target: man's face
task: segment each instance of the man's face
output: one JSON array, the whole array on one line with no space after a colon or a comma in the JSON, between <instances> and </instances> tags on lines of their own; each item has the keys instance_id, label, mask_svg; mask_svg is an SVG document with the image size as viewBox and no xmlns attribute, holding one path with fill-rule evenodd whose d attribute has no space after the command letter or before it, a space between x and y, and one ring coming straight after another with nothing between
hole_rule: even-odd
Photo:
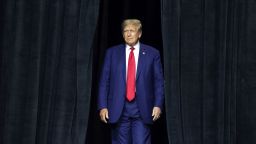
<instances>
[{"instance_id":1,"label":"man's face","mask_svg":"<svg viewBox=\"0 0 256 144\"><path fill-rule=\"evenodd\" d=\"M129 46L133 46L137 43L141 36L141 32L139 31L138 30L138 29L135 25L129 24L123 29L123 37L127 45L128 44Z\"/></svg>"}]
</instances>

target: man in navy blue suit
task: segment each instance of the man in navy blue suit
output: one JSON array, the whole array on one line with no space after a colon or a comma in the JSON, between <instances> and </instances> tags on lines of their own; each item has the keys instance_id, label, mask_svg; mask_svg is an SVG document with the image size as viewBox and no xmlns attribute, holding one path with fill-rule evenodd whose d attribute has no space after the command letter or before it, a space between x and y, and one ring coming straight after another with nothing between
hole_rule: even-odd
<instances>
[{"instance_id":1,"label":"man in navy blue suit","mask_svg":"<svg viewBox=\"0 0 256 144\"><path fill-rule=\"evenodd\" d=\"M160 56L159 51L152 47L139 42L139 40L142 34L142 25L140 21L136 19L128 19L123 21L122 26L122 32L125 43L109 48L106 53L101 75L99 86L98 106L100 117L103 122L111 124L112 140L112 144L151 144L151 135L150 128L154 121L160 118L162 107L163 109L164 97L164 82Z\"/></svg>"}]
</instances>

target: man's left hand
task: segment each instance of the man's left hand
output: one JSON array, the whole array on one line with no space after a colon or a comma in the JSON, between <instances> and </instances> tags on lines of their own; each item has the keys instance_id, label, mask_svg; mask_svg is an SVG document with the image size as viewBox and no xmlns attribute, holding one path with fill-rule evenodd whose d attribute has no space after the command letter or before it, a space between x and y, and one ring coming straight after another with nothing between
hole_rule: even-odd
<instances>
[{"instance_id":1,"label":"man's left hand","mask_svg":"<svg viewBox=\"0 0 256 144\"><path fill-rule=\"evenodd\" d=\"M160 118L161 113L161 109L158 107L154 107L152 113L153 121L155 121Z\"/></svg>"}]
</instances>

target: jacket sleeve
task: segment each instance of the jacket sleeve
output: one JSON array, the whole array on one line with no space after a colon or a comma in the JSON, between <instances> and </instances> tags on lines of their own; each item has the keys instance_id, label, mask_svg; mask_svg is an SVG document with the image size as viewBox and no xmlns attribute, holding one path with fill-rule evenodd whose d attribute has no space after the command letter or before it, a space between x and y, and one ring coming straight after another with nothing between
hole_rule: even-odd
<instances>
[{"instance_id":1,"label":"jacket sleeve","mask_svg":"<svg viewBox=\"0 0 256 144\"><path fill-rule=\"evenodd\" d=\"M155 99L154 106L157 107L161 107L159 108L163 109L164 97L164 83L163 72L161 62L160 55L158 51L154 58L154 93Z\"/></svg>"},{"instance_id":2,"label":"jacket sleeve","mask_svg":"<svg viewBox=\"0 0 256 144\"><path fill-rule=\"evenodd\" d=\"M107 102L108 95L109 91L110 80L110 76L111 60L111 54L110 50L107 50L102 68L99 84L98 93L98 110L105 108L107 108L108 107Z\"/></svg>"}]
</instances>

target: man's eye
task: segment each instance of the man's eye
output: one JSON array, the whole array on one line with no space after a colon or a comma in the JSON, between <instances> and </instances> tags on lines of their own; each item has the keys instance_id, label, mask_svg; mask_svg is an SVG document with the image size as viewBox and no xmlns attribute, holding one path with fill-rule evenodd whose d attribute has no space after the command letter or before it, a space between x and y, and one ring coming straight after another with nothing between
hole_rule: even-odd
<instances>
[{"instance_id":1,"label":"man's eye","mask_svg":"<svg viewBox=\"0 0 256 144\"><path fill-rule=\"evenodd\" d=\"M125 33L130 32L136 32L133 30L126 30L124 31Z\"/></svg>"}]
</instances>

